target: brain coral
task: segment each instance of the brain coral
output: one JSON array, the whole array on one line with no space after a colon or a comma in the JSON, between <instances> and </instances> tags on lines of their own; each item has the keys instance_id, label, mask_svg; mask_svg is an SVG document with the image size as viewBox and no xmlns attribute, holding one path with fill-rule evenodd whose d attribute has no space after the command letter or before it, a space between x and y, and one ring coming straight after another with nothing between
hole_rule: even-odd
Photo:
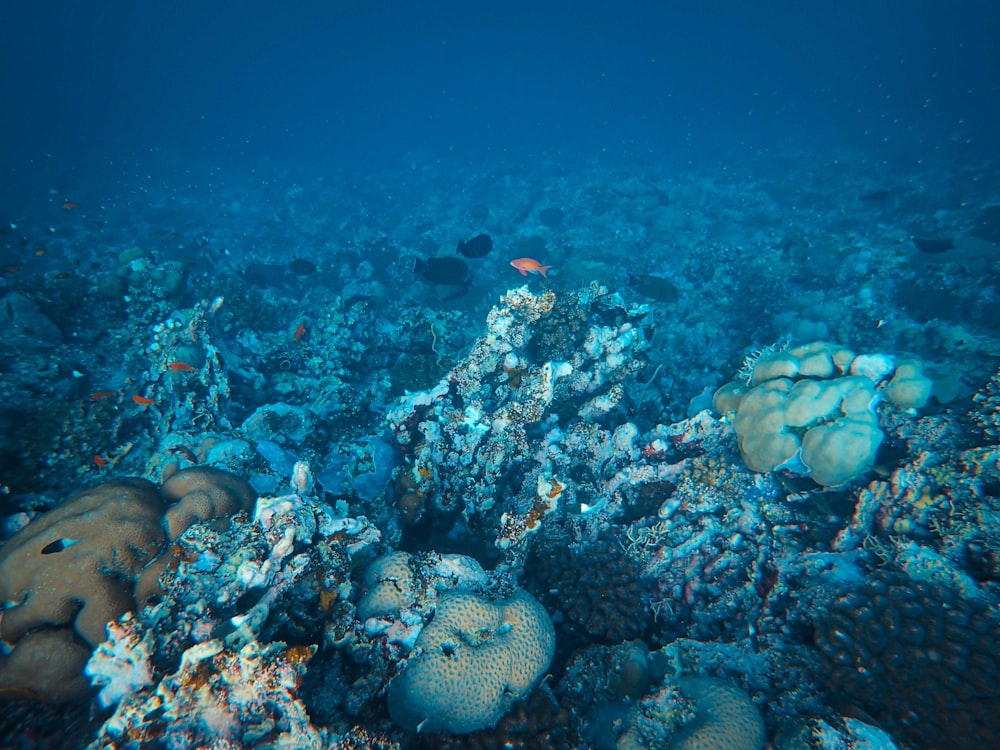
<instances>
[{"instance_id":1,"label":"brain coral","mask_svg":"<svg viewBox=\"0 0 1000 750\"><path fill-rule=\"evenodd\" d=\"M759 750L764 747L766 737L764 723L759 710L744 691L726 681L707 677L686 676L679 679L678 684L682 692L695 702L695 717L679 729L668 744L668 750Z\"/></svg>"},{"instance_id":2,"label":"brain coral","mask_svg":"<svg viewBox=\"0 0 1000 750\"><path fill-rule=\"evenodd\" d=\"M526 592L518 590L508 601L494 602L470 593L452 593L441 598L434 618L423 630L405 670L390 683L388 702L391 717L400 725L408 729L465 733L495 725L515 701L527 694L549 666L553 654L555 640L552 622L544 608Z\"/></svg>"},{"instance_id":3,"label":"brain coral","mask_svg":"<svg viewBox=\"0 0 1000 750\"><path fill-rule=\"evenodd\" d=\"M399 610L408 606L416 600L418 587L411 565L411 555L405 552L393 552L375 560L365 572L363 580L368 589L365 595L358 604L357 612L362 621L372 617L398 614Z\"/></svg>"}]
</instances>

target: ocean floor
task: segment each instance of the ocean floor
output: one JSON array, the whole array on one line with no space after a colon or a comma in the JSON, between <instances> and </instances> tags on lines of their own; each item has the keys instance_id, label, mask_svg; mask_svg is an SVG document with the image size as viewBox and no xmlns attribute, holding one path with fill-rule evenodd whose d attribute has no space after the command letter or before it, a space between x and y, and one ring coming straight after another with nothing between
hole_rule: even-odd
<instances>
[{"instance_id":1,"label":"ocean floor","mask_svg":"<svg viewBox=\"0 0 1000 750\"><path fill-rule=\"evenodd\" d=\"M441 161L415 152L398 164L320 174L267 165L239 173L220 167L192 175L163 157L151 176L56 185L7 196L0 217L0 504L1 696L11 699L0 720L3 747L30 748L533 748L981 748L1000 735L1000 218L997 164L788 149L716 162L540 154L520 163Z\"/></svg>"}]
</instances>

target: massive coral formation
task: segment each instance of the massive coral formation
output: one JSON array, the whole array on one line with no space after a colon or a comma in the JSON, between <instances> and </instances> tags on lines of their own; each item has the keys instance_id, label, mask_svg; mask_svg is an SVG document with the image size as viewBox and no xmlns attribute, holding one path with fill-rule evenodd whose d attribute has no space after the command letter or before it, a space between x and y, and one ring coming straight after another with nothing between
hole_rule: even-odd
<instances>
[{"instance_id":1,"label":"massive coral formation","mask_svg":"<svg viewBox=\"0 0 1000 750\"><path fill-rule=\"evenodd\" d=\"M162 494L153 483L136 477L110 481L76 494L56 509L29 524L0 548L0 600L9 604L0 614L0 636L13 647L9 655L0 659L0 695L31 695L55 701L73 700L87 695L89 687L81 671L92 650L105 639L105 624L136 607L137 584L145 579L144 592L155 585L146 572L168 543L192 523L247 510L255 494L244 481L223 471L202 467L180 471L167 482Z\"/></svg>"}]
</instances>

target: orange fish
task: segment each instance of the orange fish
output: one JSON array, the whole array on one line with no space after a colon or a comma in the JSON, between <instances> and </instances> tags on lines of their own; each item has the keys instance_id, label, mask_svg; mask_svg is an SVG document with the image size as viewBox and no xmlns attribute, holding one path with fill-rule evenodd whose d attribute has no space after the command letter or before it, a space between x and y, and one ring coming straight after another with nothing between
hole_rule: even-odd
<instances>
[{"instance_id":1,"label":"orange fish","mask_svg":"<svg viewBox=\"0 0 1000 750\"><path fill-rule=\"evenodd\" d=\"M539 261L531 258L520 258L510 261L510 265L520 271L523 276L527 276L528 272L536 273L540 273L543 277L547 278L546 272L554 266L548 265L543 266Z\"/></svg>"},{"instance_id":2,"label":"orange fish","mask_svg":"<svg viewBox=\"0 0 1000 750\"><path fill-rule=\"evenodd\" d=\"M195 368L189 364L185 362L180 361L176 361L168 364L167 366L170 370L177 371L191 372L195 371Z\"/></svg>"},{"instance_id":3,"label":"orange fish","mask_svg":"<svg viewBox=\"0 0 1000 750\"><path fill-rule=\"evenodd\" d=\"M74 202L68 201L62 204L62 208L65 210L70 211L80 208L80 205Z\"/></svg>"},{"instance_id":4,"label":"orange fish","mask_svg":"<svg viewBox=\"0 0 1000 750\"><path fill-rule=\"evenodd\" d=\"M46 249L41 247L37 248L36 247L35 253L34 253L36 257L41 257L45 255L46 253Z\"/></svg>"},{"instance_id":5,"label":"orange fish","mask_svg":"<svg viewBox=\"0 0 1000 750\"><path fill-rule=\"evenodd\" d=\"M303 324L299 324L295 331L294 335L296 343L299 343L302 337L306 332L306 328Z\"/></svg>"},{"instance_id":6,"label":"orange fish","mask_svg":"<svg viewBox=\"0 0 1000 750\"><path fill-rule=\"evenodd\" d=\"M154 404L155 400L137 394L132 396L132 399L135 404L143 406L148 406Z\"/></svg>"},{"instance_id":7,"label":"orange fish","mask_svg":"<svg viewBox=\"0 0 1000 750\"><path fill-rule=\"evenodd\" d=\"M93 454L93 462L100 468L104 468L107 464L107 460L103 458L100 454Z\"/></svg>"},{"instance_id":8,"label":"orange fish","mask_svg":"<svg viewBox=\"0 0 1000 750\"><path fill-rule=\"evenodd\" d=\"M94 393L90 396L90 400L95 402L109 397L113 397L118 395L116 391L108 390L103 390Z\"/></svg>"}]
</instances>

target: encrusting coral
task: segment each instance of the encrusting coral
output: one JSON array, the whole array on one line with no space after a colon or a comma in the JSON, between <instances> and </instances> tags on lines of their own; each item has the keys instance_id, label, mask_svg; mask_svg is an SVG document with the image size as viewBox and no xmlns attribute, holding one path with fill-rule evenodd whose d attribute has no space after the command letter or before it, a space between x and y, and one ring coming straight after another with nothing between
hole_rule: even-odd
<instances>
[{"instance_id":1,"label":"encrusting coral","mask_svg":"<svg viewBox=\"0 0 1000 750\"><path fill-rule=\"evenodd\" d=\"M0 600L10 604L0 614L0 637L13 648L8 656L0 657L0 697L34 697L66 702L87 696L90 688L81 670L95 647L106 639L105 625L136 606L139 580L144 580L148 592L155 588L155 577L148 574L167 545L190 524L248 509L256 495L247 484L231 474L205 466L180 471L165 483L162 494L153 483L141 478L117 479L83 491L18 532L0 548Z\"/></svg>"}]
</instances>

